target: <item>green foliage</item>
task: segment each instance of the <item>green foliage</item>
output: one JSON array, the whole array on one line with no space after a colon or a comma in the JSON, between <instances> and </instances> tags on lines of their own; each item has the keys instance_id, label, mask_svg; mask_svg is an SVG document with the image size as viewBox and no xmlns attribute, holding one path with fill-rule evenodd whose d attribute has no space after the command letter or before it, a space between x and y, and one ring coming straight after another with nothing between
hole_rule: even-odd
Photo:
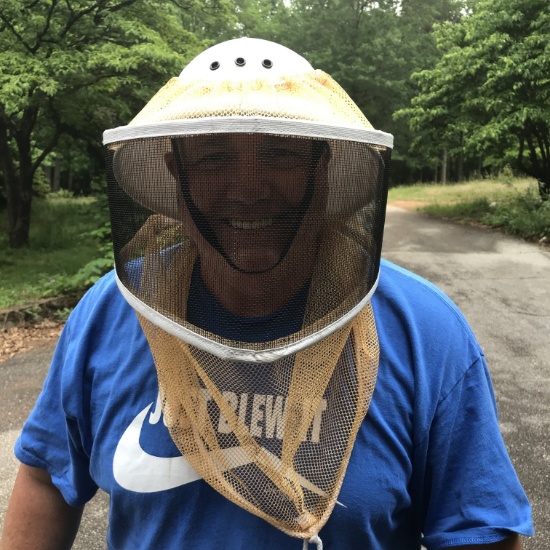
<instances>
[{"instance_id":1,"label":"green foliage","mask_svg":"<svg viewBox=\"0 0 550 550\"><path fill-rule=\"evenodd\" d=\"M500 229L508 234L518 236L530 241L537 241L543 238L550 239L550 206L548 201L542 201L535 190L531 189L526 192L503 200L497 203L482 198L463 203L451 204L435 204L429 205L422 209L427 213L438 216L463 221L475 222L488 226Z\"/></svg>"},{"instance_id":2,"label":"green foliage","mask_svg":"<svg viewBox=\"0 0 550 550\"><path fill-rule=\"evenodd\" d=\"M418 91L409 108L397 112L396 117L406 118L417 135L412 146L423 155L436 154L444 148L451 154L464 153L475 159L484 158L500 168L512 157L517 168L534 177L548 181L550 177L550 46L550 14L546 0L482 0L474 3L472 13L456 24L444 24L437 27L435 37L442 56L434 68L416 72L414 76Z\"/></svg>"},{"instance_id":3,"label":"green foliage","mask_svg":"<svg viewBox=\"0 0 550 550\"><path fill-rule=\"evenodd\" d=\"M459 0L387 0L379 2L348 0L294 0L284 4L288 7L283 24L279 29L284 38L284 43L307 58L314 67L326 71L338 81L365 114L374 127L393 134L396 138L393 159L414 168L421 166L416 157L409 154L410 131L406 122L392 117L393 113L407 104L415 91L409 82L412 71L432 67L439 56L432 33L432 24L437 21L453 20L458 19L463 2ZM393 175L399 179L408 179L407 174L394 170Z\"/></svg>"},{"instance_id":4,"label":"green foliage","mask_svg":"<svg viewBox=\"0 0 550 550\"><path fill-rule=\"evenodd\" d=\"M478 198L463 203L449 204L432 204L422 208L422 211L430 214L462 221L470 221L468 222L480 221L490 210L490 204L487 198Z\"/></svg>"},{"instance_id":5,"label":"green foliage","mask_svg":"<svg viewBox=\"0 0 550 550\"><path fill-rule=\"evenodd\" d=\"M416 201L419 205L418 209L432 215L456 220L476 223L499 229L506 233L520 237L530 241L538 241L545 238L550 240L550 201L543 201L538 195L534 180L516 179L507 170L502 177L452 185L421 184L390 189L389 200Z\"/></svg>"},{"instance_id":6,"label":"green foliage","mask_svg":"<svg viewBox=\"0 0 550 550\"><path fill-rule=\"evenodd\" d=\"M86 263L101 255L100 245L91 233L97 228L97 217L94 198L49 198L41 200L35 200L33 204L33 222L31 228L31 247L21 249L12 249L7 246L7 239L5 235L0 235L0 309L51 296L56 296L84 288L88 281L83 277L77 280L76 275ZM4 223L6 213L0 213L0 223Z\"/></svg>"},{"instance_id":7,"label":"green foliage","mask_svg":"<svg viewBox=\"0 0 550 550\"><path fill-rule=\"evenodd\" d=\"M87 289L114 266L114 255L112 247L111 234L106 186L103 181L92 186L98 197L94 200L94 208L90 210L85 218L88 224L88 229L83 231L82 238L87 239L97 244L97 254L85 263L73 274L69 276L58 276L54 285L52 291L61 294Z\"/></svg>"},{"instance_id":8,"label":"green foliage","mask_svg":"<svg viewBox=\"0 0 550 550\"><path fill-rule=\"evenodd\" d=\"M290 10L289 3L282 0L235 0L234 4L236 13L238 18L238 25L239 34L274 41L280 43L284 43L288 41L287 30L290 14Z\"/></svg>"},{"instance_id":9,"label":"green foliage","mask_svg":"<svg viewBox=\"0 0 550 550\"><path fill-rule=\"evenodd\" d=\"M191 0L187 2L152 0L73 0L69 3L56 0L32 1L0 0L0 158L0 181L6 189L10 246L27 246L32 186L37 169L46 161L51 164L57 147L56 159L70 160L70 171L76 170L90 180L102 168L101 136L104 129L126 124L169 78L178 74L186 63L207 45L213 36L222 36L235 29L235 18L228 0Z\"/></svg>"},{"instance_id":10,"label":"green foliage","mask_svg":"<svg viewBox=\"0 0 550 550\"><path fill-rule=\"evenodd\" d=\"M114 266L114 254L112 246L111 230L106 189L106 184L100 184L95 188L99 193L97 201L97 207L94 212L94 224L95 228L88 232L87 236L91 238L98 243L98 255L89 261L78 270L76 274L67 281L68 288L81 289L88 288L98 280Z\"/></svg>"},{"instance_id":11,"label":"green foliage","mask_svg":"<svg viewBox=\"0 0 550 550\"><path fill-rule=\"evenodd\" d=\"M481 218L481 222L488 225L504 229L507 233L525 238L529 240L538 240L542 238L550 239L550 201L543 201L535 190L531 188L528 192L506 200L493 207L486 215Z\"/></svg>"},{"instance_id":12,"label":"green foliage","mask_svg":"<svg viewBox=\"0 0 550 550\"><path fill-rule=\"evenodd\" d=\"M36 109L35 139L40 150L40 142L46 144L60 124L67 130L78 130L79 134L90 135L90 131L95 131L97 141L105 126L116 123L132 114L137 101L150 94L152 88L173 74L201 44L191 33L180 32L180 43L168 43L162 35L175 36L179 20L174 11L166 3L149 0L131 0L126 2L85 0L76 0L70 4L56 1L34 2L28 6L17 0L0 0L0 11L3 24L0 30L0 94L4 116L12 128L24 119L29 108Z\"/></svg>"},{"instance_id":13,"label":"green foliage","mask_svg":"<svg viewBox=\"0 0 550 550\"><path fill-rule=\"evenodd\" d=\"M64 308L53 310L52 315L53 319L57 321L64 322L67 320L71 312L71 308L64 307Z\"/></svg>"},{"instance_id":14,"label":"green foliage","mask_svg":"<svg viewBox=\"0 0 550 550\"><path fill-rule=\"evenodd\" d=\"M93 216L95 203L95 199L91 198L73 200L69 192L64 191L54 194L49 194L45 199L33 201L33 213L37 218L37 223L33 225L31 229L32 245L31 250L62 250L74 247L75 241L87 239L85 233L90 230L90 220Z\"/></svg>"},{"instance_id":15,"label":"green foliage","mask_svg":"<svg viewBox=\"0 0 550 550\"><path fill-rule=\"evenodd\" d=\"M428 204L456 204L478 199L486 199L489 203L498 202L510 196L525 192L536 185L532 179L526 178L516 178L510 179L507 173L504 177L499 176L494 178L478 179L456 183L448 184L420 183L413 185L400 186L391 188L389 192L389 200L418 201Z\"/></svg>"}]
</instances>

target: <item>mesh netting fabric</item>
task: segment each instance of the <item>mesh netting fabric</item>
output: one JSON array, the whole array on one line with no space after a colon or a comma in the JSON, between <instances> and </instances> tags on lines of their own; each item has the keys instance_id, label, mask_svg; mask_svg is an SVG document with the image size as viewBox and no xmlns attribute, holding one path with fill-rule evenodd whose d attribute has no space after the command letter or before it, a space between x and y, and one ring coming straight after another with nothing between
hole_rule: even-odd
<instances>
[{"instance_id":1,"label":"mesh netting fabric","mask_svg":"<svg viewBox=\"0 0 550 550\"><path fill-rule=\"evenodd\" d=\"M276 142L275 152L260 136L236 134L227 141L224 134L216 136L222 143L204 148L209 136L198 138L200 160L184 158L180 170L186 173L185 181L178 181L177 168L161 170L159 160L173 154L164 139L128 141L113 156L124 154L126 162L119 164L117 178L111 171L110 184L111 210L117 274L121 283L147 310L172 322L177 335L188 341L190 334L229 348L254 352L285 349L331 330L346 315L358 311L376 287L386 201L387 153L359 143L324 140L318 158L312 158L312 140L298 138L291 141L292 162L285 169L272 170L267 155L287 155L285 140ZM199 270L212 294L218 297L227 309L232 309L222 298L229 293L239 294L238 306L243 317L257 318L281 309L292 296L306 286L308 298L302 325L287 333L282 325L271 341L253 342L230 338L207 329L209 311L199 313L193 324L187 317L187 295L193 269ZM119 182L140 177L144 179L149 197L156 197L156 215L130 197ZM162 214L159 202L166 199L178 207L177 219ZM219 170L210 164L205 174L201 168L202 154L211 162L221 154ZM245 159L231 159L232 143L244 153ZM193 186L200 188L199 205L193 198ZM249 204L242 208L233 204L243 200ZM244 279L248 288L236 288ZM198 255L197 245L204 251Z\"/></svg>"},{"instance_id":2,"label":"mesh netting fabric","mask_svg":"<svg viewBox=\"0 0 550 550\"><path fill-rule=\"evenodd\" d=\"M356 144L324 144L314 156L311 140L291 141L292 152L303 154L305 158L287 160L286 168L273 174L265 157L257 164L250 164L254 155L276 154L257 136L232 136L221 148L226 156L235 138L253 174L239 167L239 180L231 181L232 157L223 156L219 178L212 165L220 149L206 150L209 164L207 180L202 181L193 156L181 165L200 186L202 195L215 194L227 185L240 186L247 179L245 195L261 196L262 181L285 187L288 196L284 207L293 212L292 204L302 205L309 182L313 182L306 208L283 218L281 225L249 221L236 228L225 222L216 227L215 218L226 220L227 197L223 194L223 204L213 200L213 211L200 204L214 219L199 232L182 192L180 221L160 214L147 215L135 202L127 199L114 206L128 231L132 217L138 230L116 246L119 277L135 297L161 317L173 320L177 326L203 336L210 345L202 349L185 342L185 333L175 336L160 328L155 317L139 317L153 354L158 374L162 405L170 435L184 456L208 483L229 499L292 536L307 538L317 533L328 518L336 502L357 431L367 411L377 375L378 343L371 306L367 303L355 317L335 330L325 331L366 298L376 281L380 251L376 237L383 223L383 163L380 156ZM300 318L301 325L291 332L285 325L287 317L280 317L278 336L274 341L239 341L207 328L209 310L190 323L187 313L194 294L193 275L215 273L212 293L222 301L235 273L252 287L241 290L243 300L260 277L261 291L238 318L254 322L285 306L280 297L291 298L305 284L295 273L304 265L306 296L303 311L290 313ZM258 364L220 357L219 346L259 352L283 350L276 359ZM254 257L266 255L269 269L258 272L245 270L247 257L240 257L241 247L254 247ZM348 169L336 178L349 180L336 194L330 187L332 161ZM313 345L303 345L308 336L323 334ZM216 236L218 251L208 239L208 230ZM237 265L227 269L226 255ZM163 189L162 180L150 190ZM283 257L272 259L273 249ZM237 335L247 327L234 327ZM297 343L300 351L288 352ZM285 182L277 182L282 170ZM201 137L200 155L205 154ZM229 240L219 233L229 232Z\"/></svg>"},{"instance_id":3,"label":"mesh netting fabric","mask_svg":"<svg viewBox=\"0 0 550 550\"><path fill-rule=\"evenodd\" d=\"M372 310L369 303L353 320L320 343L268 365L260 365L226 361L191 346L162 330L142 316L140 321L149 342L157 367L163 412L172 438L182 453L199 474L215 489L232 501L293 537L308 538L319 532L335 506L357 432L369 405L376 379L378 363L378 343Z\"/></svg>"},{"instance_id":4,"label":"mesh netting fabric","mask_svg":"<svg viewBox=\"0 0 550 550\"><path fill-rule=\"evenodd\" d=\"M344 126L370 129L372 126L364 115L338 83L320 69L303 74L280 75L276 80L267 77L241 81L229 80L199 80L189 81L174 77L151 99L143 110L131 121L130 125L142 125L173 120L189 120L206 117L273 117L279 119L306 120Z\"/></svg>"}]
</instances>

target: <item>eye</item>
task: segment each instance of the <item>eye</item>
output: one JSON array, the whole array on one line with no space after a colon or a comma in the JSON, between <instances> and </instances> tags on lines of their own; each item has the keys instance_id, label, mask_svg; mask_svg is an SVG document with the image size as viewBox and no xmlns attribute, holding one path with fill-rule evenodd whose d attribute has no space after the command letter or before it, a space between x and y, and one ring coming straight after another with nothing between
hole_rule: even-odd
<instances>
[{"instance_id":1,"label":"eye","mask_svg":"<svg viewBox=\"0 0 550 550\"><path fill-rule=\"evenodd\" d=\"M204 156L200 159L200 162L220 162L224 160L229 156L226 152L220 151L221 152L210 153Z\"/></svg>"},{"instance_id":2,"label":"eye","mask_svg":"<svg viewBox=\"0 0 550 550\"><path fill-rule=\"evenodd\" d=\"M298 152L285 148L281 147L271 148L270 152L272 155L280 158L291 157L295 157L299 156Z\"/></svg>"},{"instance_id":3,"label":"eye","mask_svg":"<svg viewBox=\"0 0 550 550\"><path fill-rule=\"evenodd\" d=\"M272 169L285 170L300 168L307 165L307 156L302 151L282 146L272 146L264 149L261 156L268 167Z\"/></svg>"},{"instance_id":4,"label":"eye","mask_svg":"<svg viewBox=\"0 0 550 550\"><path fill-rule=\"evenodd\" d=\"M273 145L262 148L262 155L268 158L281 159L285 159L302 158L303 154L301 150L290 148L285 146Z\"/></svg>"},{"instance_id":5,"label":"eye","mask_svg":"<svg viewBox=\"0 0 550 550\"><path fill-rule=\"evenodd\" d=\"M191 167L203 171L216 171L222 169L232 163L234 156L230 152L223 150L211 151L199 156L195 161L191 162Z\"/></svg>"}]
</instances>

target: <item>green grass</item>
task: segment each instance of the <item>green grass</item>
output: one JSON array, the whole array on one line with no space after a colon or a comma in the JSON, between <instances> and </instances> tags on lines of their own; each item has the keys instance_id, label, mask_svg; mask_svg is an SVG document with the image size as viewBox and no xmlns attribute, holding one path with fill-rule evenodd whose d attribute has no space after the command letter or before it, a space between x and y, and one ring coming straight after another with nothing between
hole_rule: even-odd
<instances>
[{"instance_id":1,"label":"green grass","mask_svg":"<svg viewBox=\"0 0 550 550\"><path fill-rule=\"evenodd\" d=\"M535 189L536 181L529 179L524 179L504 178L500 179L490 179L474 180L466 182L446 184L440 184L428 183L390 188L389 200L424 201L430 204L453 204L473 201L477 199L483 199L491 202L520 195L530 189Z\"/></svg>"},{"instance_id":2,"label":"green grass","mask_svg":"<svg viewBox=\"0 0 550 550\"><path fill-rule=\"evenodd\" d=\"M38 299L58 294L66 279L73 275L84 265L98 256L98 242L86 233L98 227L95 212L95 198L67 198L51 197L46 199L34 199L31 218L30 247L25 249L10 250L7 245L7 237L5 229L0 235L0 309L28 303ZM0 223L2 228L7 228L6 211L0 212Z\"/></svg>"},{"instance_id":3,"label":"green grass","mask_svg":"<svg viewBox=\"0 0 550 550\"><path fill-rule=\"evenodd\" d=\"M411 186L391 188L388 201L408 201L416 204L416 209L434 216L476 223L500 229L506 233L532 241L538 241L545 238L550 242L550 201L542 201L538 193L535 180L527 179L503 178L472 181L458 184L419 184Z\"/></svg>"}]
</instances>

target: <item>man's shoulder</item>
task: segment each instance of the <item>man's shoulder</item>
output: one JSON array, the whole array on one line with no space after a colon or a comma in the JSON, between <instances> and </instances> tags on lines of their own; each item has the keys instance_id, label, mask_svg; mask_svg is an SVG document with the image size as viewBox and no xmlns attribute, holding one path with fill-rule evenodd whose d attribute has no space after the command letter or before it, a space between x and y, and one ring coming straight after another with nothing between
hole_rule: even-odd
<instances>
[{"instance_id":1,"label":"man's shoulder","mask_svg":"<svg viewBox=\"0 0 550 550\"><path fill-rule=\"evenodd\" d=\"M126 315L132 310L119 290L117 285L115 271L112 270L97 281L86 293L80 301L68 320L73 323L77 322L80 326L86 320L91 320L95 318L108 318L113 320L122 315Z\"/></svg>"},{"instance_id":2,"label":"man's shoulder","mask_svg":"<svg viewBox=\"0 0 550 550\"><path fill-rule=\"evenodd\" d=\"M382 259L378 286L374 296L399 308L414 308L418 310L440 310L443 314L455 316L460 319L462 315L456 305L444 292L431 282L408 270L386 260Z\"/></svg>"},{"instance_id":3,"label":"man's shoulder","mask_svg":"<svg viewBox=\"0 0 550 550\"><path fill-rule=\"evenodd\" d=\"M65 364L71 356L74 364L86 362L93 356L97 359L94 364L111 365L124 359L124 354L128 354L128 348L124 346L124 342L132 342L133 349L146 350L145 340L135 312L125 299L118 287L115 272L109 272L95 283L87 292L70 315L57 348L64 358Z\"/></svg>"},{"instance_id":4,"label":"man's shoulder","mask_svg":"<svg viewBox=\"0 0 550 550\"><path fill-rule=\"evenodd\" d=\"M428 414L431 408L459 382L473 365L484 366L483 352L470 326L457 306L438 288L418 275L384 261L381 270L379 284L372 301L380 347L381 368L379 374L390 388L396 389L394 382L399 380L409 388L420 405L431 405L423 412ZM478 374L482 373L484 369L477 369Z\"/></svg>"},{"instance_id":5,"label":"man's shoulder","mask_svg":"<svg viewBox=\"0 0 550 550\"><path fill-rule=\"evenodd\" d=\"M380 325L392 326L399 325L420 333L426 338L436 338L441 341L445 332L455 340L461 340L468 343L478 349L477 341L466 319L455 303L441 290L435 285L418 275L390 262L383 260L381 264L379 283L373 298L373 307Z\"/></svg>"},{"instance_id":6,"label":"man's shoulder","mask_svg":"<svg viewBox=\"0 0 550 550\"><path fill-rule=\"evenodd\" d=\"M380 269L379 288L386 292L391 292L398 288L408 294L410 291L416 293L420 292L422 295L427 294L432 294L438 297L438 299L452 303L448 297L436 286L431 282L415 273L393 263L387 260L382 259Z\"/></svg>"}]
</instances>

